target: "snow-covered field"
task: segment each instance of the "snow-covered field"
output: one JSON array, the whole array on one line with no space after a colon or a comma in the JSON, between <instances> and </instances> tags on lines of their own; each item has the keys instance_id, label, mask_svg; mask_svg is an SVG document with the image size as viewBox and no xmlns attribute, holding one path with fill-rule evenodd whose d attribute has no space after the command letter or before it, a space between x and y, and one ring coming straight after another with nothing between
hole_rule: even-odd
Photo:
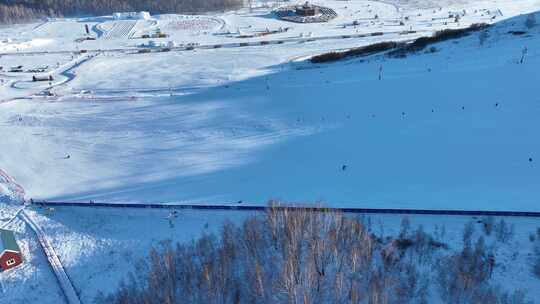
<instances>
[{"instance_id":1,"label":"snow-covered field","mask_svg":"<svg viewBox=\"0 0 540 304\"><path fill-rule=\"evenodd\" d=\"M111 16L53 20L36 24L3 27L0 33L0 198L0 225L16 230L28 263L14 271L0 274L4 294L15 302L62 302L60 291L32 232L16 215L22 198L48 200L213 203L265 204L271 198L295 203L321 201L332 207L364 207L540 211L537 199L540 195L540 143L538 139L540 104L537 87L540 79L540 26L525 28L526 14L540 9L539 0L426 0L346 1L320 0L316 3L333 8L339 17L326 24L296 24L274 19L270 7L201 16L162 15L146 21L114 20ZM225 219L240 221L247 213L183 212L170 228L165 211L60 208L54 211L27 210L49 236L84 303L92 302L98 291L110 292L131 269L131 263L146 255L150 247L166 240L187 241L205 231L216 231ZM482 44L478 34L434 45L436 52L392 59L379 55L317 66L306 61L311 55L384 41L408 40L447 28L459 28L480 22L495 23ZM531 245L526 236L540 226L536 219L511 219L517 230L514 242L500 247L503 263L520 266L502 268L496 275L498 281L510 280L528 291L532 299L540 298L529 270ZM235 43L238 47L143 53L132 50L148 40L137 37L159 30L170 37L151 40L163 43L212 45ZM448 218L416 216L411 221L433 228L436 223L447 225L449 243L456 244L467 217ZM399 224L398 216L379 216L375 218L396 231ZM284 44L239 47L238 43L279 40ZM339 36L382 31L380 36L344 39ZM33 76L53 75L54 81L31 82ZM86 23L96 40L83 41ZM466 12L458 23L447 15ZM281 28L289 30L267 35L258 34ZM302 35L315 41L297 42ZM418 32L405 35L398 34L408 29ZM24 72L9 72L20 65ZM508 31L528 31L515 36ZM47 67L43 72L28 71ZM519 63L526 48L523 65Z\"/></svg>"},{"instance_id":2,"label":"snow-covered field","mask_svg":"<svg viewBox=\"0 0 540 304\"><path fill-rule=\"evenodd\" d=\"M485 44L481 47L477 35L438 46L439 52L402 59L372 58L316 67L296 59L312 54L382 41L412 38L441 28L464 26L477 22L496 21L538 8L538 1L453 2L443 9L421 1L397 7L377 1L328 1L323 4L334 8L341 16L327 24L293 24L271 18L270 12L259 9L200 18L158 17L157 23L195 20L192 32L183 26L170 35L202 44L243 40L231 34L238 29L243 32L292 26L291 31L275 34L285 39L299 33L314 32L313 37L347 33L384 31L389 35L352 39L338 39L248 47L141 54L112 51L98 56L65 54L6 55L1 58L6 66L51 66L55 98L29 97L49 87L47 82L35 84L30 81L32 73L4 73L0 117L3 152L0 165L24 186L28 198L45 199L136 201L234 202L240 200L261 204L273 197L289 201L324 201L330 205L376 207L538 210L538 144L534 139L538 103L536 99L538 27L523 37L506 34L511 29L523 29L524 16L493 27ZM141 39L128 39L130 31L119 22L154 24L150 21L114 21L105 17L80 20L53 21L25 30L21 37L42 37L45 31L58 45L51 50L66 50L136 46ZM106 33L96 40L78 43L66 38L67 31L54 38L58 29L74 23L73 35L92 21ZM391 17L406 21L402 29L426 30L407 37L395 33L397 28L386 23ZM225 23L219 32L202 31L201 21L221 20ZM455 11L467 12L458 25L446 15ZM362 18L372 18L366 26L340 26ZM526 64L516 64L525 45L528 49ZM446 16L445 23L425 22ZM382 82L377 79L380 67L384 74ZM44 50L40 46L28 51Z\"/></svg>"}]
</instances>

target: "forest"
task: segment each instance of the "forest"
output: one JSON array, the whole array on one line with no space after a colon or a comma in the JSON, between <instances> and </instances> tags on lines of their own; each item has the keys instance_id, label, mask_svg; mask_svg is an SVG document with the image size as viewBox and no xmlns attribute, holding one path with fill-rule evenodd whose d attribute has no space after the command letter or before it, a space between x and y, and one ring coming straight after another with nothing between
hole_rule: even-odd
<instances>
[{"instance_id":1,"label":"forest","mask_svg":"<svg viewBox=\"0 0 540 304\"><path fill-rule=\"evenodd\" d=\"M135 269L114 294L97 296L96 303L145 303L213 303L217 304L260 303L355 303L359 304L422 303L471 303L525 304L529 302L524 290L512 290L511 286L500 287L491 278L496 267L501 267L496 254L498 245L507 244L514 238L514 228L503 220L487 217L481 220L481 231L477 229L472 221L464 225L461 245L455 247L446 242L444 226L430 234L421 227L414 228L406 216L402 220L398 235L388 235L376 228L369 218L356 218L337 212L316 212L285 208L272 208L266 214L254 215L240 224L226 223L218 235L206 234L190 243L177 244L165 243L150 252L148 258L136 265ZM539 242L540 234L540 230L530 234L530 242ZM536 251L535 271L539 275L540 252Z\"/></svg>"},{"instance_id":2,"label":"forest","mask_svg":"<svg viewBox=\"0 0 540 304\"><path fill-rule=\"evenodd\" d=\"M0 23L9 24L33 21L49 17L69 17L78 16L109 15L115 12L128 11L148 11L153 14L166 13L180 13L187 14L229 10L238 8L242 6L244 2L243 0L206 0L202 1L192 0L154 0L150 1L146 0L0 0Z\"/></svg>"}]
</instances>

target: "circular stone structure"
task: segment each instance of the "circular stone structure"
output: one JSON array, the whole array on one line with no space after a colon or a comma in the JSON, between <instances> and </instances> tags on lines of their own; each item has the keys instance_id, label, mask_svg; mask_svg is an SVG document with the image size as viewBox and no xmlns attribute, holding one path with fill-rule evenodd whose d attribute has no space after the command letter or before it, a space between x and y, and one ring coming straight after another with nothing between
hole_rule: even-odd
<instances>
[{"instance_id":1,"label":"circular stone structure","mask_svg":"<svg viewBox=\"0 0 540 304\"><path fill-rule=\"evenodd\" d=\"M337 13L331 8L314 5L307 2L305 4L301 5L286 6L278 8L274 12L279 19L292 22L301 23L314 23L327 22L337 17Z\"/></svg>"}]
</instances>

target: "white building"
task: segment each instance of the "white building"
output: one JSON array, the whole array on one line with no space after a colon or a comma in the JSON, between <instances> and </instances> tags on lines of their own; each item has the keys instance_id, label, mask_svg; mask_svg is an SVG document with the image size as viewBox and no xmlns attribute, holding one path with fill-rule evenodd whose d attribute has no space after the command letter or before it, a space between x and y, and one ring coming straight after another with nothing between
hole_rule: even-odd
<instances>
[{"instance_id":1,"label":"white building","mask_svg":"<svg viewBox=\"0 0 540 304\"><path fill-rule=\"evenodd\" d=\"M114 19L119 20L127 20L125 19L134 20L132 19L139 20L147 20L151 19L151 17L150 13L145 11L140 11L142 12L128 12L118 13L114 13Z\"/></svg>"}]
</instances>

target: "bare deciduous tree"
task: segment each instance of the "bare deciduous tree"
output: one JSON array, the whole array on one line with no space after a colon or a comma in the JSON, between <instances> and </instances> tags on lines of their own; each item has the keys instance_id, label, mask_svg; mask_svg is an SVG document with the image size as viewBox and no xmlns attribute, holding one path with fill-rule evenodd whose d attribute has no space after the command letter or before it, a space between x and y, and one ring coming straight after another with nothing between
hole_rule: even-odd
<instances>
[{"instance_id":1,"label":"bare deciduous tree","mask_svg":"<svg viewBox=\"0 0 540 304\"><path fill-rule=\"evenodd\" d=\"M183 303L235 304L244 303L319 303L388 304L427 303L430 296L430 285L433 269L438 269L436 276L443 302L452 303L511 303L520 304L523 302L501 302L503 298L509 301L520 300L519 295L502 294L489 283L495 255L486 247L483 238L473 241L474 227L471 222L465 228L463 237L464 243L463 249L447 256L435 254L437 249L442 255L448 247L424 231L422 227L413 230L409 219L404 217L399 235L391 236L374 235L358 218L350 217L338 212L323 212L306 209L296 209L272 205L266 213L249 217L239 226L226 221L219 235L205 234L190 243L178 244L174 247L167 241L150 251L148 258L137 265L136 271L125 280L114 294L96 298L97 303L128 303L132 304ZM439 261L431 262L435 255ZM428 265L425 270L421 265Z\"/></svg>"}]
</instances>

